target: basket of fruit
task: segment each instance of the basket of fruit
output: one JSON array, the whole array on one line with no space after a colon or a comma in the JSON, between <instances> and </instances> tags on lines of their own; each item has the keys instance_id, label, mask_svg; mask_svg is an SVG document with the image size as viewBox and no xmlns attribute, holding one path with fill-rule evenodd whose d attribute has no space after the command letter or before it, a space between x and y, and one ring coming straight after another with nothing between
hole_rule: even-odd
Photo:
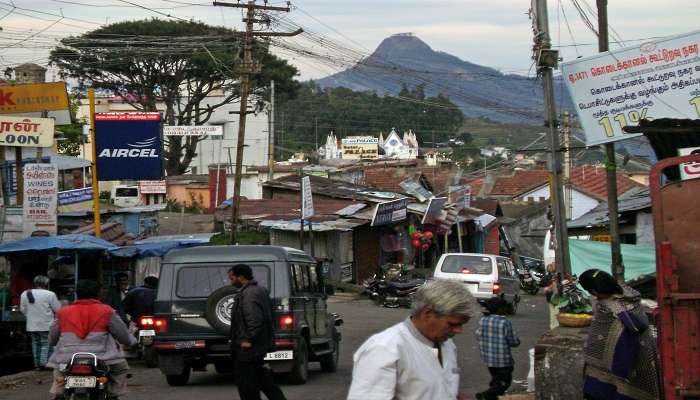
<instances>
[{"instance_id":1,"label":"basket of fruit","mask_svg":"<svg viewBox=\"0 0 700 400\"><path fill-rule=\"evenodd\" d=\"M565 313L561 313L556 316L560 326L576 328L581 327L585 327L590 325L593 317L589 314L579 314Z\"/></svg>"}]
</instances>

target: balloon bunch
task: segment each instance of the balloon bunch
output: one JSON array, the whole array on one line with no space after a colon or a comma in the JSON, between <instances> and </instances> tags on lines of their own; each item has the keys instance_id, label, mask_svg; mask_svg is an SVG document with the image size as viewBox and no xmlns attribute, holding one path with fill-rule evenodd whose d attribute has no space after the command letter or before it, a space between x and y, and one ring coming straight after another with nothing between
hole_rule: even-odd
<instances>
[{"instance_id":1,"label":"balloon bunch","mask_svg":"<svg viewBox=\"0 0 700 400\"><path fill-rule=\"evenodd\" d=\"M428 250L431 246L431 242L434 236L433 232L429 231L422 232L420 231L416 231L411 235L412 241L411 243L414 248L418 249L422 249L424 251Z\"/></svg>"}]
</instances>

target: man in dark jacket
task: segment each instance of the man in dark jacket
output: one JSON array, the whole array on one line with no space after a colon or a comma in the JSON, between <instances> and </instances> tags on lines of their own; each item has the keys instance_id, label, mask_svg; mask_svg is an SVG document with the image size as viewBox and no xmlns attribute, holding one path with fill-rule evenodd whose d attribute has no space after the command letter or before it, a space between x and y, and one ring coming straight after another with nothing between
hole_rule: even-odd
<instances>
[{"instance_id":1,"label":"man in dark jacket","mask_svg":"<svg viewBox=\"0 0 700 400\"><path fill-rule=\"evenodd\" d=\"M149 276L144 279L144 285L130 290L124 298L123 301L123 309L131 318L131 320L138 324L139 318L144 315L153 315L158 283L158 278L154 276Z\"/></svg>"},{"instance_id":2,"label":"man in dark jacket","mask_svg":"<svg viewBox=\"0 0 700 400\"><path fill-rule=\"evenodd\" d=\"M235 359L235 372L237 379L237 386L241 400L260 400L261 390L269 400L287 400L280 388L274 384L270 368L264 360L265 354L273 348L273 342L272 309L268 291L254 280L251 267L242 263L232 267L228 272L232 284L241 289L232 308L231 321L231 338L232 352Z\"/></svg>"}]
</instances>

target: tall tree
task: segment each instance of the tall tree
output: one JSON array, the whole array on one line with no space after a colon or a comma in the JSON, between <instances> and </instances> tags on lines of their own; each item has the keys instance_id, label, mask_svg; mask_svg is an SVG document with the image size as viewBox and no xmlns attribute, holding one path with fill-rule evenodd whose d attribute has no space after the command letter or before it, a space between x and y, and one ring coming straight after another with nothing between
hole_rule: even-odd
<instances>
[{"instance_id":1,"label":"tall tree","mask_svg":"<svg viewBox=\"0 0 700 400\"><path fill-rule=\"evenodd\" d=\"M240 34L227 28L210 26L199 22L151 19L114 23L79 36L65 38L51 53L50 59L62 72L63 76L77 79L82 84L112 92L140 111L157 111L162 107L166 124L173 125L200 125L208 122L216 109L235 101L240 97L237 70L242 62L242 42ZM292 97L299 84L294 79L298 70L271 54L264 42L255 42L254 59L261 62L262 68L252 81L252 90L255 106L259 111L268 95L269 80L274 79L278 90ZM200 137L167 137L164 155L167 175L178 175L186 172L192 159L196 156L196 148Z\"/></svg>"}]
</instances>

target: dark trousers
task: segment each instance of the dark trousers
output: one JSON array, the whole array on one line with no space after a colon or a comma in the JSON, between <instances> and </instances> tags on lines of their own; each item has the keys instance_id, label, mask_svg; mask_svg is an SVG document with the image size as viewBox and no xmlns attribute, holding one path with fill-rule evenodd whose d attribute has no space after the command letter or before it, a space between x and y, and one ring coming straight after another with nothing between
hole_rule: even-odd
<instances>
[{"instance_id":1,"label":"dark trousers","mask_svg":"<svg viewBox=\"0 0 700 400\"><path fill-rule=\"evenodd\" d=\"M252 361L240 361L236 360L235 367L236 383L241 400L261 400L260 394L261 392L266 396L268 400L286 400L286 398L281 390L273 381L272 372L264 360Z\"/></svg>"},{"instance_id":2,"label":"dark trousers","mask_svg":"<svg viewBox=\"0 0 700 400\"><path fill-rule=\"evenodd\" d=\"M489 385L489 389L480 393L482 399L489 400L497 400L498 396L503 395L510 386L512 381L513 366L509 367L490 367L488 368L492 378Z\"/></svg>"}]
</instances>

